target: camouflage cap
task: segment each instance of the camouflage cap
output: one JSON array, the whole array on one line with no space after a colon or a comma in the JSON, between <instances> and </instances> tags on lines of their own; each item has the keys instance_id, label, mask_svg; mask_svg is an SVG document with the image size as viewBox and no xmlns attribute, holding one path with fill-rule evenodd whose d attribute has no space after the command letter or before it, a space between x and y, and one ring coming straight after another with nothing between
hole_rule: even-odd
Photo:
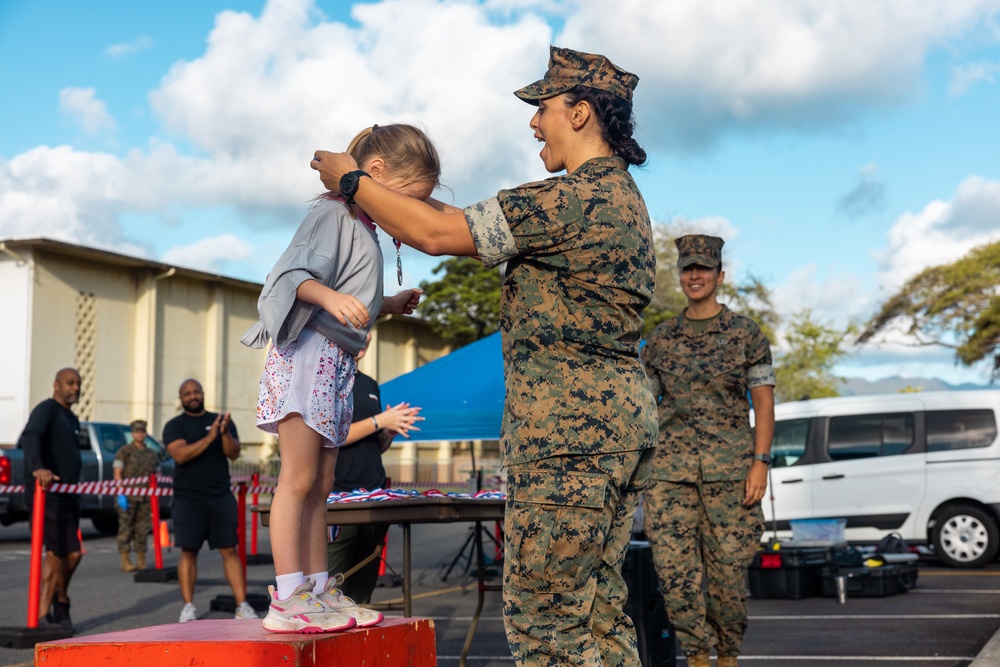
<instances>
[{"instance_id":1,"label":"camouflage cap","mask_svg":"<svg viewBox=\"0 0 1000 667\"><path fill-rule=\"evenodd\" d=\"M706 235L685 235L675 240L675 244L678 250L678 268L682 269L688 266L697 265L713 268L722 266L721 253L724 242L723 238Z\"/></svg>"},{"instance_id":2,"label":"camouflage cap","mask_svg":"<svg viewBox=\"0 0 1000 667\"><path fill-rule=\"evenodd\" d=\"M558 95L580 85L607 91L631 103L632 93L638 82L638 77L615 66L605 56L585 53L565 48L551 46L549 64L544 78L520 89L513 94L531 104L537 105L538 101Z\"/></svg>"}]
</instances>

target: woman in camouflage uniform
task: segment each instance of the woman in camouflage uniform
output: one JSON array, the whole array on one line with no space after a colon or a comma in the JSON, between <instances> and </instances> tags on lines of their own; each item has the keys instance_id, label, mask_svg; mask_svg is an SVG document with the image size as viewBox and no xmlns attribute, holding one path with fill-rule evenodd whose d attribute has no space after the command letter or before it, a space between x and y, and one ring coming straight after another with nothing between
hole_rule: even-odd
<instances>
[{"instance_id":1,"label":"woman in camouflage uniform","mask_svg":"<svg viewBox=\"0 0 1000 667\"><path fill-rule=\"evenodd\" d=\"M735 667L747 623L744 576L764 531L760 502L765 492L774 424L774 376L769 342L754 321L717 303L717 289L724 279L721 257L722 238L690 234L676 240L681 287L689 304L681 314L655 328L641 353L652 391L659 399L660 431L652 477L644 498L645 526L669 615L689 667L709 667L709 649L714 645L719 653L718 667ZM748 392L752 398L756 422L755 432L750 429ZM707 593L702 593L702 579L707 581Z\"/></svg>"},{"instance_id":2,"label":"woman in camouflage uniform","mask_svg":"<svg viewBox=\"0 0 1000 667\"><path fill-rule=\"evenodd\" d=\"M117 499L118 526L117 541L121 559L121 570L127 572L146 569L146 538L151 532L151 505L148 497L119 495ZM133 485L147 487L149 477L159 467L159 460L156 452L145 445L147 423L136 419L130 425L132 443L122 446L116 454L113 463L113 474L116 481L124 479L143 478L144 482ZM130 550L136 551L137 561L134 566L130 559Z\"/></svg>"},{"instance_id":3,"label":"woman in camouflage uniform","mask_svg":"<svg viewBox=\"0 0 1000 667\"><path fill-rule=\"evenodd\" d=\"M547 171L564 175L510 189L464 210L402 198L363 175L349 156L318 151L313 163L325 185L353 196L391 236L427 253L478 256L488 267L507 262L502 293L501 325L507 390L501 447L509 478L505 525L504 616L509 645L519 666L639 666L634 629L623 608L628 592L621 573L637 499L646 481L656 433L655 410L638 357L643 312L653 292L655 262L649 215L627 166L645 163L646 155L633 138L632 93L638 79L601 56L553 47L545 78L514 93L537 109L529 125L543 145L540 156Z\"/></svg>"}]
</instances>

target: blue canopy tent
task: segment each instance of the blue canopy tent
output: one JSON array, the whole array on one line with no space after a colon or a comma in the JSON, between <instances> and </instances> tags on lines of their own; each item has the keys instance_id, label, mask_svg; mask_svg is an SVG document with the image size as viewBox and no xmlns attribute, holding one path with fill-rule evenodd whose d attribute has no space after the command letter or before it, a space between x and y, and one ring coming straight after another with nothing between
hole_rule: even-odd
<instances>
[{"instance_id":1,"label":"blue canopy tent","mask_svg":"<svg viewBox=\"0 0 1000 667\"><path fill-rule=\"evenodd\" d=\"M499 440L504 404L505 392L500 334L495 333L381 385L380 390L383 403L395 404L406 402L422 407L421 415L426 419L419 424L420 431L411 433L410 441L420 442L441 441Z\"/></svg>"}]
</instances>

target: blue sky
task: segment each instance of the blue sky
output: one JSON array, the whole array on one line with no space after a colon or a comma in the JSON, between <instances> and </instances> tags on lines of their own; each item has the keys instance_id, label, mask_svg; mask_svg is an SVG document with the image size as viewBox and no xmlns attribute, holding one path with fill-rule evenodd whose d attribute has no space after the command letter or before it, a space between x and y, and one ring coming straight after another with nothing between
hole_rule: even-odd
<instances>
[{"instance_id":1,"label":"blue sky","mask_svg":"<svg viewBox=\"0 0 1000 667\"><path fill-rule=\"evenodd\" d=\"M359 128L375 122L412 121L426 128L442 152L447 187L440 196L461 206L490 197L500 188L545 177L528 124L532 110L510 92L543 75L550 43L603 54L641 77L636 94L637 137L651 158L636 174L654 221L671 232L696 231L723 235L730 281L758 275L771 289L784 315L807 309L836 327L867 318L884 298L922 268L954 260L977 245L1000 237L1000 0L755 1L621 0L611 13L603 0L392 1L356 3L321 0L199 0L146 5L115 0L0 3L0 237L49 237L261 281L321 187L307 164L314 148L342 149ZM898 375L984 382L988 371L956 367L948 350L910 348L898 334L859 350L837 369L845 375L875 378ZM403 250L406 286L428 279L439 260Z\"/></svg>"}]
</instances>

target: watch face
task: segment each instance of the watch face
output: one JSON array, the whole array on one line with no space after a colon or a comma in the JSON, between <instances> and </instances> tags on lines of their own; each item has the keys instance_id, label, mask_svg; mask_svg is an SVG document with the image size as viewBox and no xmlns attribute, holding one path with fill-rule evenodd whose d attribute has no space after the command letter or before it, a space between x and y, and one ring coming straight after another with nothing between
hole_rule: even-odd
<instances>
[{"instance_id":1,"label":"watch face","mask_svg":"<svg viewBox=\"0 0 1000 667\"><path fill-rule=\"evenodd\" d=\"M341 177L340 185L341 195L351 199L356 194L359 183L359 178L357 172L350 172Z\"/></svg>"}]
</instances>

